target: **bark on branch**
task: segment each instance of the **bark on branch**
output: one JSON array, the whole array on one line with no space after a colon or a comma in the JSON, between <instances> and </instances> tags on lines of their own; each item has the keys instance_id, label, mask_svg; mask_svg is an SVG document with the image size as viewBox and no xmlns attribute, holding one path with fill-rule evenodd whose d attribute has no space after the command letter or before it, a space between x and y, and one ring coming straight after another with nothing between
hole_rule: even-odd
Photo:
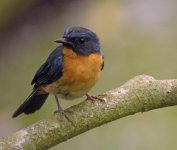
<instances>
[{"instance_id":1,"label":"bark on branch","mask_svg":"<svg viewBox=\"0 0 177 150\"><path fill-rule=\"evenodd\" d=\"M93 102L89 101L85 101L77 105L73 106L69 108L67 114L74 123L74 125L69 122L60 114L56 114L47 119L40 120L40 121L29 126L9 136L0 138L0 149L18 149L43 150L65 141L71 138L89 130L104 124L120 118L140 112L145 112L154 109L176 105L177 105L177 79L171 80L155 80L153 77L145 75L141 75L132 79L120 87L107 92L105 94L103 97L107 102L105 103L98 101Z\"/></svg>"}]
</instances>

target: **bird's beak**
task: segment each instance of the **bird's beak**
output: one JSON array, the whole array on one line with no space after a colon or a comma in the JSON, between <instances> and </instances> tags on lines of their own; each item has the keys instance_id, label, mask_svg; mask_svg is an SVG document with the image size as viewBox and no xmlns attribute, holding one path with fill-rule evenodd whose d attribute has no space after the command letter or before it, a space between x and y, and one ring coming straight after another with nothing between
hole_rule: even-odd
<instances>
[{"instance_id":1,"label":"bird's beak","mask_svg":"<svg viewBox=\"0 0 177 150\"><path fill-rule=\"evenodd\" d=\"M62 44L67 43L67 40L64 38L58 38L60 39L56 39L55 42L60 43L64 43Z\"/></svg>"},{"instance_id":2,"label":"bird's beak","mask_svg":"<svg viewBox=\"0 0 177 150\"><path fill-rule=\"evenodd\" d=\"M65 38L58 38L60 39L56 39L55 42L60 43L62 43L64 46L69 47L73 47L73 46L72 42L67 41L67 39Z\"/></svg>"}]
</instances>

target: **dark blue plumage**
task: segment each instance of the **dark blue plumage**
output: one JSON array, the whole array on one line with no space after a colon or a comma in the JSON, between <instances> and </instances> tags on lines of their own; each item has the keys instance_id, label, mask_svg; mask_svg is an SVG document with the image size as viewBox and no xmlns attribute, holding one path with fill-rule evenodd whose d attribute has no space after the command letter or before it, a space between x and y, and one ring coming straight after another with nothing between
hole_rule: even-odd
<instances>
[{"instance_id":1,"label":"dark blue plumage","mask_svg":"<svg viewBox=\"0 0 177 150\"><path fill-rule=\"evenodd\" d=\"M31 83L31 84L35 84L34 88L36 89L37 88L41 85L49 84L60 78L62 74L63 65L62 67L63 57L62 50L63 46L59 46L61 47L57 47L49 56L44 64L39 68L34 77Z\"/></svg>"},{"instance_id":2,"label":"dark blue plumage","mask_svg":"<svg viewBox=\"0 0 177 150\"><path fill-rule=\"evenodd\" d=\"M97 53L101 54L100 47L100 43L98 38L96 34L93 32L85 28L79 27L71 27L67 29L66 30L64 33L63 38L66 38L67 40L66 46L68 46L74 50L77 54L87 56L91 54L92 53ZM83 38L84 42L82 40ZM65 43L64 44L65 46Z\"/></svg>"},{"instance_id":3,"label":"dark blue plumage","mask_svg":"<svg viewBox=\"0 0 177 150\"><path fill-rule=\"evenodd\" d=\"M20 106L15 112L12 117L16 117L22 113L28 114L32 113L41 108L42 104L43 105L49 94L47 93L43 93L39 94L40 89L37 88L41 86L42 85L49 84L53 82L62 76L62 72L63 66L62 67L63 57L62 50L63 46L59 46L51 53L44 64L39 68L34 77L31 83L32 84L34 84L34 88L32 92L24 102L24 103L20 105Z\"/></svg>"},{"instance_id":4,"label":"dark blue plumage","mask_svg":"<svg viewBox=\"0 0 177 150\"><path fill-rule=\"evenodd\" d=\"M38 90L37 89L33 91L32 92L28 97L19 107L15 112L12 117L16 117L22 113L25 112L23 113L28 114L32 113L41 108L41 107L45 102L49 94L43 94L41 95L37 94Z\"/></svg>"}]
</instances>

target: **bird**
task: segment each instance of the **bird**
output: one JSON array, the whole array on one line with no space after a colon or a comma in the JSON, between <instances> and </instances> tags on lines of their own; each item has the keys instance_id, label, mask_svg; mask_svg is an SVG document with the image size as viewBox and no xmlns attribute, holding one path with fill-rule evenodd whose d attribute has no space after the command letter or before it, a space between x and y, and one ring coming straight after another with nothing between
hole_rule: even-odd
<instances>
[{"instance_id":1,"label":"bird","mask_svg":"<svg viewBox=\"0 0 177 150\"><path fill-rule=\"evenodd\" d=\"M31 93L27 98L18 108L13 114L12 117L14 118L18 116L23 113L28 115L35 112L40 109L45 102L49 95L54 95L57 104L58 110L56 111L61 113L70 121L69 117L66 114L64 110L61 106L59 102L60 98L64 99L69 100L75 99L86 95L86 99L95 100L97 99L102 100L99 96L93 96L88 93L95 84L100 77L100 74L103 69L104 65L104 55L101 49L99 39L95 32L94 32L89 29L82 27L77 26L73 26L66 29L62 37L54 41L60 44L48 57L44 64L38 69L31 83L33 85L33 89Z\"/></svg>"}]
</instances>

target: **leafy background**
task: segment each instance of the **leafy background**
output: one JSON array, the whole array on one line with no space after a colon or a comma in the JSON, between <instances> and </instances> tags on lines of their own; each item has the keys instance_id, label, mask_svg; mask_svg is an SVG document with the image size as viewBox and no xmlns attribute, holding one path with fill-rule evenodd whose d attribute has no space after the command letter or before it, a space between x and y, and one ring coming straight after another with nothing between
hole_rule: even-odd
<instances>
[{"instance_id":1,"label":"leafy background","mask_svg":"<svg viewBox=\"0 0 177 150\"><path fill-rule=\"evenodd\" d=\"M50 116L56 108L54 97L50 96L41 110L32 115L28 116L22 115L15 119L10 118L12 114L15 110L29 94L32 88L30 83L36 70L45 60L48 55L58 44L53 42L56 38L61 37L66 27L73 26L82 26L90 29L94 31L99 35L105 56L105 67L100 80L90 93L94 94L99 93L112 89L121 85L134 76L141 74L153 75L157 79L166 79L177 78L177 16L177 1L173 0L113 0L103 2L98 0L94 1L50 0L33 0L29 1L17 0L1 0L0 3L0 95L0 136L5 136L14 132L43 118ZM176 134L177 136L177 107L169 107L127 117L102 126L78 136L50 149L53 150L66 150L71 149L84 150L91 149L96 150L100 149L105 150L109 149L114 150L118 149L125 150L129 149L136 150L147 150L151 149L162 150L170 149L177 150ZM61 100L61 104L65 108L80 102L85 98L81 98L74 101L67 101Z\"/></svg>"}]
</instances>

